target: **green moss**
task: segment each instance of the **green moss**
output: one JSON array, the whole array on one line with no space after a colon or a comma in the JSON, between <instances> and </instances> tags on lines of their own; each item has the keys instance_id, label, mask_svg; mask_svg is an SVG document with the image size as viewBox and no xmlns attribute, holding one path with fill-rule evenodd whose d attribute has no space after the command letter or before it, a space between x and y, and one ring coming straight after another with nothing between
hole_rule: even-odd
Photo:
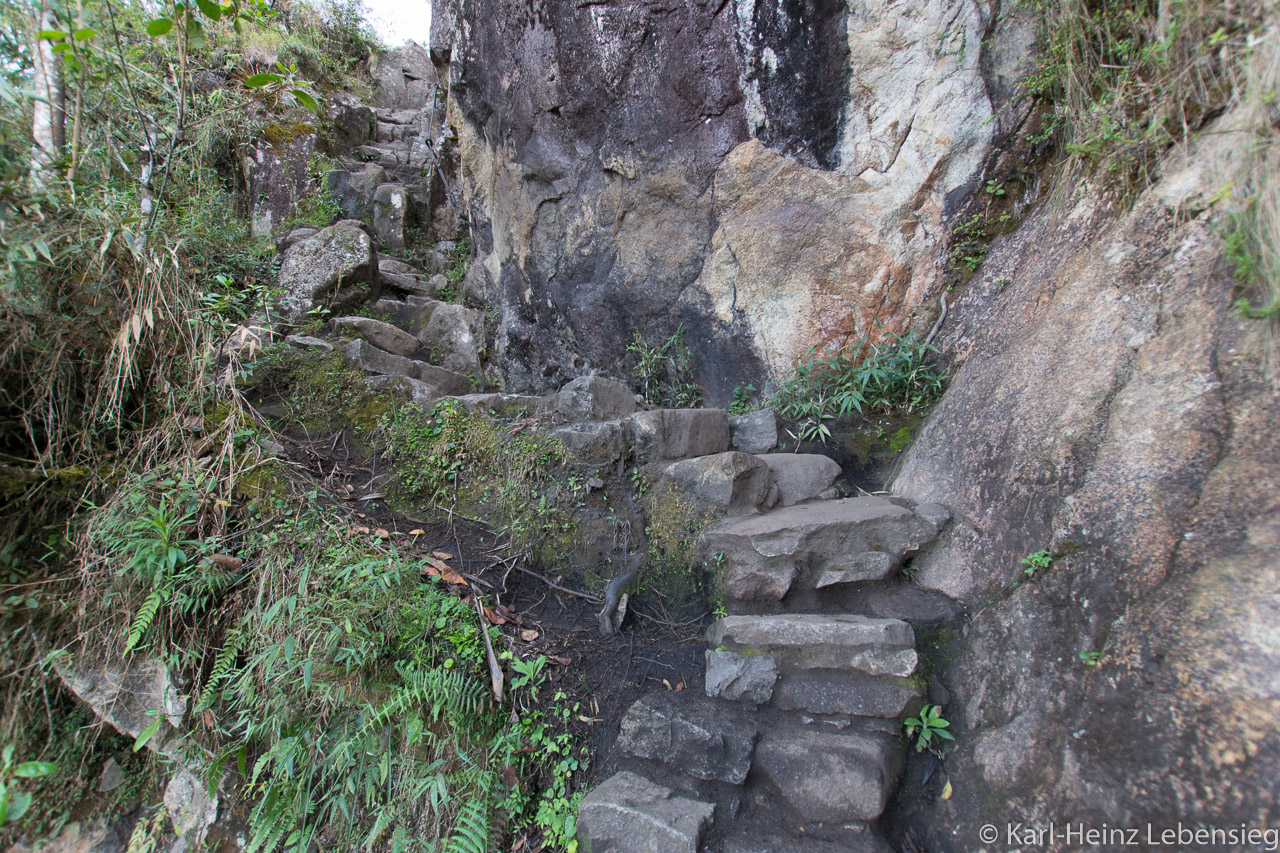
<instances>
[{"instance_id":1,"label":"green moss","mask_svg":"<svg viewBox=\"0 0 1280 853\"><path fill-rule=\"evenodd\" d=\"M287 497L290 493L290 483L283 465L274 461L269 461L254 467L236 482L233 493L236 498L246 501L260 501L272 497Z\"/></svg>"},{"instance_id":2,"label":"green moss","mask_svg":"<svg viewBox=\"0 0 1280 853\"><path fill-rule=\"evenodd\" d=\"M500 423L479 412L468 413L453 400L440 401L429 413L415 407L391 408L379 417L373 438L395 470L395 481L389 486L394 508L418 517L436 506L449 505L465 515L479 516L494 523L515 548L549 564L560 561L573 547L573 509L579 495L566 473L564 450L560 442L543 434L527 432L511 436Z\"/></svg>"},{"instance_id":3,"label":"green moss","mask_svg":"<svg viewBox=\"0 0 1280 853\"><path fill-rule=\"evenodd\" d=\"M711 513L700 509L675 490L649 489L643 499L649 548L646 562L639 578L643 587L654 589L668 601L694 609L701 609L708 603L710 590L706 573L700 564L697 545L699 536L715 519Z\"/></svg>"},{"instance_id":4,"label":"green moss","mask_svg":"<svg viewBox=\"0 0 1280 853\"><path fill-rule=\"evenodd\" d=\"M913 425L904 425L892 434L889 441L889 449L891 453L896 455L910 445L913 439Z\"/></svg>"}]
</instances>

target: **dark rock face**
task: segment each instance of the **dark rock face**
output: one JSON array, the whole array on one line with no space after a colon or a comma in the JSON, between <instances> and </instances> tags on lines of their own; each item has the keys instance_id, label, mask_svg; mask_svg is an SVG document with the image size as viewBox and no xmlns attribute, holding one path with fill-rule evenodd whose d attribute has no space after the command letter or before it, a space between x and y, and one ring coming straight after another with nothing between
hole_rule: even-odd
<instances>
[{"instance_id":1,"label":"dark rock face","mask_svg":"<svg viewBox=\"0 0 1280 853\"><path fill-rule=\"evenodd\" d=\"M779 3L761 2L752 4L753 27L746 31L749 44L744 45L746 78L755 82L769 122L755 132L768 146L811 167L831 169L839 165L839 134L850 70L845 3L840 0L785 0ZM797 90L807 93L803 98L796 97Z\"/></svg>"},{"instance_id":2,"label":"dark rock face","mask_svg":"<svg viewBox=\"0 0 1280 853\"><path fill-rule=\"evenodd\" d=\"M932 675L951 694L947 711L959 744L946 760L956 796L907 805L899 818L927 850L974 850L983 823L1080 819L1110 826L1257 825L1274 812L1280 753L1276 714L1280 707L1280 646L1274 641L1280 576L1280 396L1266 374L1261 326L1231 313L1234 290L1207 212L1217 184L1203 164L1228 162L1232 135L1211 133L1187 161L1171 158L1161 183L1141 196L1132 212L1120 214L1083 192L1069 210L1043 210L997 248L960 297L941 343L956 365L953 384L908 453L894 491L944 502L954 510L954 524L916 564L915 581L967 603L973 620ZM1036 579L1013 590L1023 557L1044 548L1057 557Z\"/></svg>"},{"instance_id":3,"label":"dark rock face","mask_svg":"<svg viewBox=\"0 0 1280 853\"><path fill-rule=\"evenodd\" d=\"M515 231L527 242L517 258L496 249L490 227L480 227L479 242L504 311L497 346L513 386L545 390L573 377L572 354L583 353L589 365L613 365L635 331L657 340L685 321L691 347L728 368L716 385L754 372L754 357L677 299L698 275L712 229L709 199L703 197L720 159L748 136L734 50L733 15L725 4L700 1L675 6L660 2L606 5L461 2L437 10L436 47L449 20L466 19L471 39L456 42L449 70L451 94L461 113L458 132L464 170L485 163L489 173L463 176L472 187L473 211L504 220L490 223L504 241Z\"/></svg>"},{"instance_id":4,"label":"dark rock face","mask_svg":"<svg viewBox=\"0 0 1280 853\"><path fill-rule=\"evenodd\" d=\"M854 9L835 0L785 0L779 3L642 0L581 5L455 0L435 7L432 55L449 87L449 122L458 137L459 192L469 210L478 250L475 292L483 292L500 313L495 352L512 389L546 391L590 370L619 371L635 333L656 344L684 325L694 376L711 404L725 404L736 386L778 377L813 345L840 344L926 322L918 315L940 289L944 203L949 195L971 193L990 147L990 103L976 50L963 51L952 44L980 44L988 24L982 10L969 0L870 0ZM999 67L1016 69L1016 54Z\"/></svg>"}]
</instances>

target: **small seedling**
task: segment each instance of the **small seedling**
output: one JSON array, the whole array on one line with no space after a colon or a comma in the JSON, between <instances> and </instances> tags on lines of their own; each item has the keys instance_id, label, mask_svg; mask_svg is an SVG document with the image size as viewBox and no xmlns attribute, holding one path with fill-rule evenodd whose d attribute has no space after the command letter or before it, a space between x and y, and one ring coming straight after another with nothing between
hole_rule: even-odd
<instances>
[{"instance_id":1,"label":"small seedling","mask_svg":"<svg viewBox=\"0 0 1280 853\"><path fill-rule=\"evenodd\" d=\"M954 741L954 737L946 730L951 723L942 716L942 708L938 705L925 705L917 717L908 717L904 723L904 729L908 739L914 739L917 753L927 749L940 758L941 740Z\"/></svg>"},{"instance_id":2,"label":"small seedling","mask_svg":"<svg viewBox=\"0 0 1280 853\"><path fill-rule=\"evenodd\" d=\"M1080 660L1087 666L1098 666L1101 656L1101 652L1091 651L1080 651L1079 656Z\"/></svg>"},{"instance_id":3,"label":"small seedling","mask_svg":"<svg viewBox=\"0 0 1280 853\"><path fill-rule=\"evenodd\" d=\"M1020 561L1024 568L1024 574L1029 578L1034 578L1043 570L1049 568L1054 560L1048 550L1041 550L1036 552L1029 554Z\"/></svg>"}]
</instances>

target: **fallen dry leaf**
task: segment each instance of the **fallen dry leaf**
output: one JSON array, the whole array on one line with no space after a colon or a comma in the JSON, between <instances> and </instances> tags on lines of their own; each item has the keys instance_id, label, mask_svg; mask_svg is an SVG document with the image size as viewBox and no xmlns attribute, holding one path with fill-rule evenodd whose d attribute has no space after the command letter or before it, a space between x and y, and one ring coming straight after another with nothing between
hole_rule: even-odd
<instances>
[{"instance_id":1,"label":"fallen dry leaf","mask_svg":"<svg viewBox=\"0 0 1280 853\"><path fill-rule=\"evenodd\" d=\"M581 722L590 724L591 723L597 723L602 721L601 718L589 717L582 715L577 715L577 719Z\"/></svg>"},{"instance_id":2,"label":"fallen dry leaf","mask_svg":"<svg viewBox=\"0 0 1280 853\"><path fill-rule=\"evenodd\" d=\"M381 528L379 528L374 531L374 535L379 538L384 539L389 538L390 534L388 530Z\"/></svg>"},{"instance_id":3,"label":"fallen dry leaf","mask_svg":"<svg viewBox=\"0 0 1280 853\"><path fill-rule=\"evenodd\" d=\"M211 560L216 564L232 571L238 570L243 564L243 559L229 555L219 554L215 554L211 556Z\"/></svg>"},{"instance_id":4,"label":"fallen dry leaf","mask_svg":"<svg viewBox=\"0 0 1280 853\"><path fill-rule=\"evenodd\" d=\"M668 691L673 691L674 689L671 684L667 679L663 679L662 682Z\"/></svg>"},{"instance_id":5,"label":"fallen dry leaf","mask_svg":"<svg viewBox=\"0 0 1280 853\"><path fill-rule=\"evenodd\" d=\"M454 555L446 552L438 551L432 553L433 557L437 559L446 561L452 559Z\"/></svg>"},{"instance_id":6,"label":"fallen dry leaf","mask_svg":"<svg viewBox=\"0 0 1280 853\"><path fill-rule=\"evenodd\" d=\"M548 659L554 663L561 666L568 666L572 664L572 658L557 656L553 656ZM598 714L598 705L594 711Z\"/></svg>"},{"instance_id":7,"label":"fallen dry leaf","mask_svg":"<svg viewBox=\"0 0 1280 853\"><path fill-rule=\"evenodd\" d=\"M532 642L538 639L540 635L538 631L534 629L524 629L520 631L520 638L526 642Z\"/></svg>"},{"instance_id":8,"label":"fallen dry leaf","mask_svg":"<svg viewBox=\"0 0 1280 853\"><path fill-rule=\"evenodd\" d=\"M356 514L359 518L363 519L368 518L366 514L361 512L357 512ZM347 486L347 487L350 492L350 486Z\"/></svg>"},{"instance_id":9,"label":"fallen dry leaf","mask_svg":"<svg viewBox=\"0 0 1280 853\"><path fill-rule=\"evenodd\" d=\"M493 625L501 625L506 624L507 620L503 617L487 607L483 608L486 619Z\"/></svg>"},{"instance_id":10,"label":"fallen dry leaf","mask_svg":"<svg viewBox=\"0 0 1280 853\"><path fill-rule=\"evenodd\" d=\"M953 791L952 783L949 779L945 784L942 792L940 796L941 800L949 800L952 795Z\"/></svg>"},{"instance_id":11,"label":"fallen dry leaf","mask_svg":"<svg viewBox=\"0 0 1280 853\"><path fill-rule=\"evenodd\" d=\"M425 535L425 530L418 528L412 529L414 530L409 531L409 535L414 536Z\"/></svg>"},{"instance_id":12,"label":"fallen dry leaf","mask_svg":"<svg viewBox=\"0 0 1280 853\"><path fill-rule=\"evenodd\" d=\"M685 687L685 683L682 681L677 684L675 688L674 687L675 692L682 692Z\"/></svg>"}]
</instances>

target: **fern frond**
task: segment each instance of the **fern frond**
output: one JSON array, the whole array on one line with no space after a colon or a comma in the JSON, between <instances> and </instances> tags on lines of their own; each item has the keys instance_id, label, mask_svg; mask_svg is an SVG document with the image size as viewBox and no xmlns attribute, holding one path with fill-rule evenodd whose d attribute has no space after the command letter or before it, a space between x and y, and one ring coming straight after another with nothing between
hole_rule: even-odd
<instances>
[{"instance_id":1,"label":"fern frond","mask_svg":"<svg viewBox=\"0 0 1280 853\"><path fill-rule=\"evenodd\" d=\"M244 639L244 635L236 630L228 637L224 646L219 653L201 694L197 707L197 711L202 711L212 704L218 684L229 675L239 654L240 648Z\"/></svg>"},{"instance_id":2,"label":"fern frond","mask_svg":"<svg viewBox=\"0 0 1280 853\"><path fill-rule=\"evenodd\" d=\"M167 589L156 589L149 594L139 609L128 632L124 653L129 653L141 640L153 622L161 606L167 598Z\"/></svg>"},{"instance_id":3,"label":"fern frond","mask_svg":"<svg viewBox=\"0 0 1280 853\"><path fill-rule=\"evenodd\" d=\"M452 719L469 719L478 715L483 706L486 693L484 687L461 672L436 669L421 671L403 667L401 673L407 683L371 715L368 726L372 728L381 725L398 716L411 706L430 702L430 713L433 720L439 720L442 710Z\"/></svg>"},{"instance_id":4,"label":"fern frond","mask_svg":"<svg viewBox=\"0 0 1280 853\"><path fill-rule=\"evenodd\" d=\"M490 828L488 798L487 794L464 805L458 816L454 831L445 844L442 853L488 853Z\"/></svg>"}]
</instances>

